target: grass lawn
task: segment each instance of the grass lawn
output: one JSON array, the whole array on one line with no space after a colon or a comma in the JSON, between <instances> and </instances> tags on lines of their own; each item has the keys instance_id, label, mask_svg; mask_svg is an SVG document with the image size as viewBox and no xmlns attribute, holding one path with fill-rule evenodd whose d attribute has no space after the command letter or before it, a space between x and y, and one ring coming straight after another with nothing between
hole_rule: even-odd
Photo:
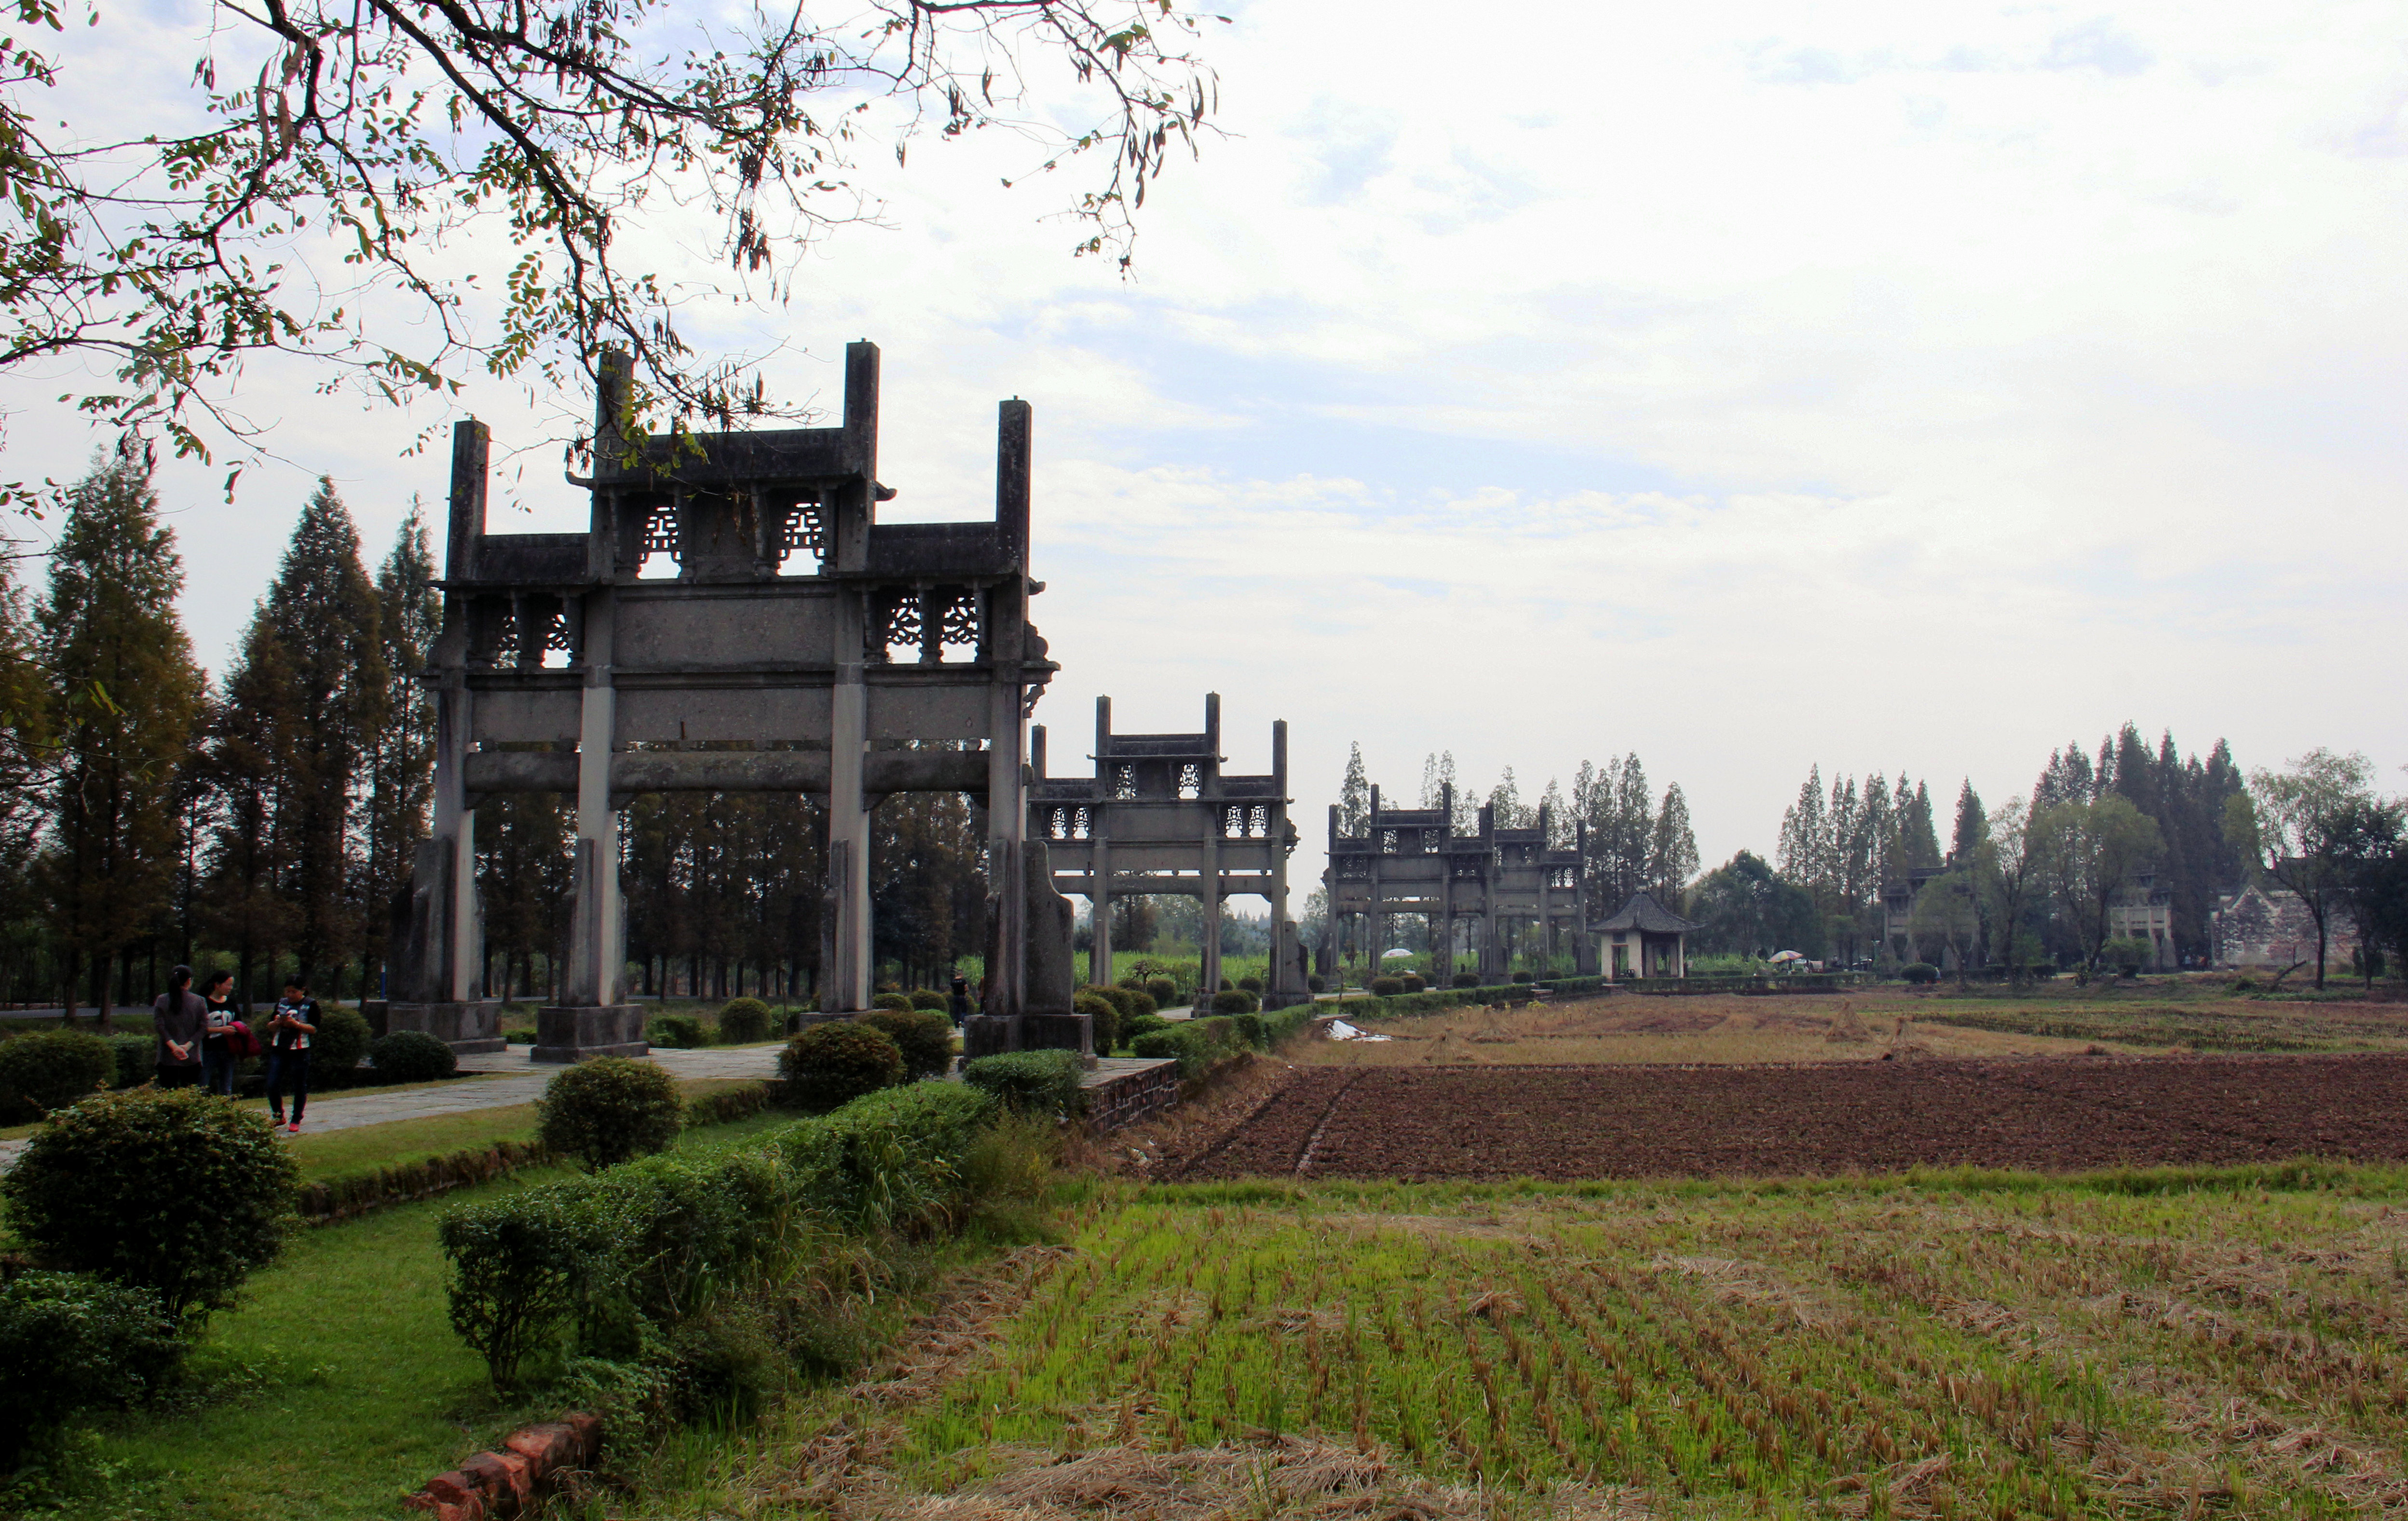
<instances>
[{"instance_id":1,"label":"grass lawn","mask_svg":"<svg viewBox=\"0 0 2408 1521\"><path fill-rule=\"evenodd\" d=\"M1098 1495L1161 1497L1161 1517L1328 1515L1334 1473L1399 1505L1361 1514L1540 1515L1549 1497L1582 1515L1999 1517L2166 1515L2325 1518L2391 1513L2407 1499L2408 1404L2399 1339L2408 1327L2408 1170L2305 1167L2054 1179L1994 1173L1761 1184L1098 1186L1074 1217L1073 1249L1000 1325L995 1344L900 1406L880 1411L849 1395L807 1396L754 1434L669 1468L622 1514L665 1517L907 1511L916 1496L953 1496L947 1514L1085 1515ZM832 1444L858 1455L838 1489L794 1494Z\"/></svg>"},{"instance_id":2,"label":"grass lawn","mask_svg":"<svg viewBox=\"0 0 2408 1521\"><path fill-rule=\"evenodd\" d=\"M201 1521L291 1521L396 1515L396 1498L503 1435L516 1421L557 1413L500 1403L490 1390L483 1365L450 1330L436 1226L459 1202L566 1173L545 1169L422 1204L402 1206L342 1225L301 1231L278 1264L252 1278L238 1307L211 1318L194 1365L231 1393L187 1413L136 1412L101 1426L78 1486L60 1514L70 1518L177 1517ZM719 1149L742 1143L793 1118L770 1114L686 1133L681 1148ZM497 1112L361 1129L351 1136L488 1118ZM468 1138L425 1144L437 1152L477 1142ZM340 1142L346 1132L314 1139Z\"/></svg>"},{"instance_id":3,"label":"grass lawn","mask_svg":"<svg viewBox=\"0 0 2408 1521\"><path fill-rule=\"evenodd\" d=\"M538 1122L537 1105L529 1103L343 1129L303 1133L289 1141L306 1181L323 1181L490 1145L501 1141L528 1141L535 1137ZM689 1099L728 1089L754 1085L751 1079L709 1079L681 1083L680 1091ZM697 1141L731 1132L715 1127L698 1134Z\"/></svg>"}]
</instances>

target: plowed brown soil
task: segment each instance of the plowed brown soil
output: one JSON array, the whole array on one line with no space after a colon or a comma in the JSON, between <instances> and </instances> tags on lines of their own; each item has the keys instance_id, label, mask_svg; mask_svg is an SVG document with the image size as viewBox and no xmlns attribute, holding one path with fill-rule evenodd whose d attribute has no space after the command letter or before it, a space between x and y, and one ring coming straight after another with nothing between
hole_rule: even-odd
<instances>
[{"instance_id":1,"label":"plowed brown soil","mask_svg":"<svg viewBox=\"0 0 2408 1521\"><path fill-rule=\"evenodd\" d=\"M2408 1057L2383 1055L1862 1061L1772 1066L1645 1066L1299 1069L1264 1104L1217 1134L1195 1136L1154 1166L1155 1176L1197 1179L1277 1175L1412 1180L1830 1174L1948 1165L2064 1171L2119 1166L2272 1162L2303 1155L2363 1161L2408 1159Z\"/></svg>"}]
</instances>

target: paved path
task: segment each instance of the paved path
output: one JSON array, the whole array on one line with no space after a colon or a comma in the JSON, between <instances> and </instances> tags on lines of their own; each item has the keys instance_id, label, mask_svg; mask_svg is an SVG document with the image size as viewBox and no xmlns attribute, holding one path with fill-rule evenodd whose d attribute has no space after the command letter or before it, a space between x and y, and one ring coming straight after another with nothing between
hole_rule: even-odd
<instances>
[{"instance_id":1,"label":"paved path","mask_svg":"<svg viewBox=\"0 0 2408 1521\"><path fill-rule=\"evenodd\" d=\"M491 1075L473 1080L366 1093L331 1092L310 1098L302 1133L308 1134L526 1104L539 1098L559 1065L532 1063L527 1046L463 1057L459 1064L461 1071ZM686 1050L654 1047L650 1057L682 1081L774 1078L782 1042L738 1047ZM1140 1058L1106 1057L1082 1080L1085 1087L1161 1063ZM11 1165L27 1142L18 1140L0 1142L0 1171Z\"/></svg>"}]
</instances>

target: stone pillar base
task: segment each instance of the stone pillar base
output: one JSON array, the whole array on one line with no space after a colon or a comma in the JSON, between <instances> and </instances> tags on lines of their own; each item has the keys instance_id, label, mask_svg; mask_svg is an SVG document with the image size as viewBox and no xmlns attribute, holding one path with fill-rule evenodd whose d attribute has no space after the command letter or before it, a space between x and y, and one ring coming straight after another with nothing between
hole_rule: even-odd
<instances>
[{"instance_id":1,"label":"stone pillar base","mask_svg":"<svg viewBox=\"0 0 2408 1521\"><path fill-rule=\"evenodd\" d=\"M474 1002L410 1003L389 1001L383 1005L380 1035L404 1030L419 1030L444 1041L455 1054L467 1055L500 1052L506 1049L500 1027L501 1005L496 999ZM378 1022L371 1018L371 1028L378 1028Z\"/></svg>"},{"instance_id":2,"label":"stone pillar base","mask_svg":"<svg viewBox=\"0 0 2408 1521\"><path fill-rule=\"evenodd\" d=\"M1032 1013L1023 1015L1021 1023L1022 1050L1063 1049L1075 1052L1091 1064L1094 1058L1092 1015L1073 1013Z\"/></svg>"},{"instance_id":3,"label":"stone pillar base","mask_svg":"<svg viewBox=\"0 0 2408 1521\"><path fill-rule=\"evenodd\" d=\"M644 1008L637 1003L601 1006L548 1006L538 1009L538 1040L530 1058L538 1063L570 1063L604 1055L639 1057L648 1054L649 1046L643 1038Z\"/></svg>"},{"instance_id":4,"label":"stone pillar base","mask_svg":"<svg viewBox=\"0 0 2408 1521\"><path fill-rule=\"evenodd\" d=\"M962 1026L964 1061L1021 1049L1021 1022L1018 1017L974 1014L967 1018Z\"/></svg>"}]
</instances>

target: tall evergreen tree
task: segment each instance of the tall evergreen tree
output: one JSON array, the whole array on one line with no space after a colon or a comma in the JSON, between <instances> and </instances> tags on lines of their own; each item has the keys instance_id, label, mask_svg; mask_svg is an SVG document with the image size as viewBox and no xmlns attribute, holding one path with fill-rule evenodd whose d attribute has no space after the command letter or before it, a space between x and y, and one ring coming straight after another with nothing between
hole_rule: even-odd
<instances>
[{"instance_id":1,"label":"tall evergreen tree","mask_svg":"<svg viewBox=\"0 0 2408 1521\"><path fill-rule=\"evenodd\" d=\"M291 723L273 756L281 810L288 817L291 846L279 889L293 908L293 948L300 976L308 977L338 966L359 940L367 882L361 870L352 826L355 806L368 795L367 759L388 714L391 684L376 592L362 565L357 529L329 479L322 479L303 510L259 616L281 647L293 686L287 704Z\"/></svg>"},{"instance_id":2,"label":"tall evergreen tree","mask_svg":"<svg viewBox=\"0 0 2408 1521\"><path fill-rule=\"evenodd\" d=\"M63 992L70 1019L78 1004L78 970L91 968L93 997L106 1028L110 1013L109 962L154 926L168 899L181 843L172 807L204 696L204 681L174 607L184 575L171 532L161 523L148 453L124 446L69 489L46 594L35 617L42 658L50 678L48 724L59 739L58 762L48 795L52 829L37 872L64 956Z\"/></svg>"},{"instance_id":3,"label":"tall evergreen tree","mask_svg":"<svg viewBox=\"0 0 2408 1521\"><path fill-rule=\"evenodd\" d=\"M1938 868L1942 861L1930 798L1926 785L1918 782L1914 789L1912 800L1903 802L1900 834L1909 868Z\"/></svg>"},{"instance_id":4,"label":"tall evergreen tree","mask_svg":"<svg viewBox=\"0 0 2408 1521\"><path fill-rule=\"evenodd\" d=\"M1620 762L1614 779L1612 879L1612 903L1616 909L1647 882L1650 851L1654 841L1653 800L1641 759L1634 751L1626 754Z\"/></svg>"},{"instance_id":5,"label":"tall evergreen tree","mask_svg":"<svg viewBox=\"0 0 2408 1521\"><path fill-rule=\"evenodd\" d=\"M246 1004L260 993L254 973L263 963L270 969L292 940L294 905L279 889L288 875L292 842L289 813L284 810L278 758L286 746L294 682L283 647L265 619L254 615L216 700L209 705L201 764L214 804L214 820L204 846L194 918L213 944L235 952L237 979L236 997Z\"/></svg>"},{"instance_id":6,"label":"tall evergreen tree","mask_svg":"<svg viewBox=\"0 0 2408 1521\"><path fill-rule=\"evenodd\" d=\"M1653 824L1649 874L1651 888L1660 902L1678 912L1689 883L1698 876L1700 865L1684 793L1677 782L1669 783Z\"/></svg>"},{"instance_id":7,"label":"tall evergreen tree","mask_svg":"<svg viewBox=\"0 0 2408 1521\"><path fill-rule=\"evenodd\" d=\"M364 989L376 985L387 951L387 904L409 883L416 844L424 836L431 799L435 737L435 703L418 679L429 667L442 615L430 535L415 500L378 573L375 590L380 668L361 673L365 683L382 678L386 690L380 696L371 692L365 706L384 708L387 717L368 730L362 760L368 791L362 846L364 874L361 955Z\"/></svg>"},{"instance_id":8,"label":"tall evergreen tree","mask_svg":"<svg viewBox=\"0 0 2408 1521\"><path fill-rule=\"evenodd\" d=\"M1351 838L1361 837L1368 828L1369 814L1369 787L1358 742L1353 742L1340 795L1340 823L1341 834Z\"/></svg>"},{"instance_id":9,"label":"tall evergreen tree","mask_svg":"<svg viewBox=\"0 0 2408 1521\"><path fill-rule=\"evenodd\" d=\"M1518 785L1512 768L1509 765L1505 768L1498 782L1490 792L1486 800L1494 827L1501 829L1529 827L1525 817L1526 811L1521 801Z\"/></svg>"},{"instance_id":10,"label":"tall evergreen tree","mask_svg":"<svg viewBox=\"0 0 2408 1521\"><path fill-rule=\"evenodd\" d=\"M1967 777L1962 782L1952 833L1950 852L1952 859L1961 863L1971 863L1987 835L1987 818L1980 799Z\"/></svg>"}]
</instances>

